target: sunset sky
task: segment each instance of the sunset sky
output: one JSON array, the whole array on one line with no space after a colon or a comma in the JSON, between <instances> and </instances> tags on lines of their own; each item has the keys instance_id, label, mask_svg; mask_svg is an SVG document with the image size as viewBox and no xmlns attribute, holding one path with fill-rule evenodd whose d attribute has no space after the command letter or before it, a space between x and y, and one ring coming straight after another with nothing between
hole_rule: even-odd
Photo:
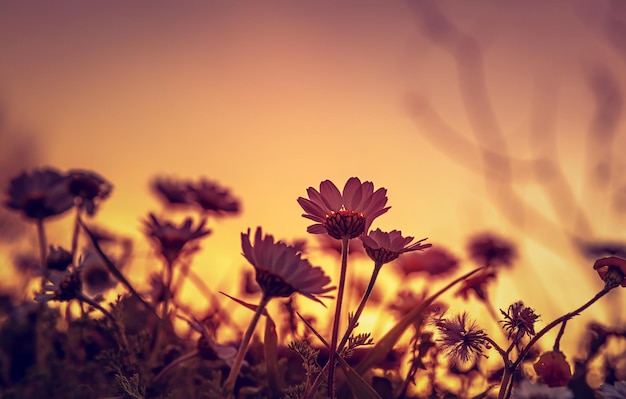
<instances>
[{"instance_id":1,"label":"sunset sky","mask_svg":"<svg viewBox=\"0 0 626 399\"><path fill-rule=\"evenodd\" d=\"M161 207L149 190L149 180L156 176L214 179L230 189L244 204L241 216L208 221L213 230L193 268L217 289L234 292L232 269L247 267L241 254L239 233L259 225L280 239L306 238L308 223L295 199L328 178L341 187L351 175L388 189L390 211L375 221L374 226L429 240L464 258L467 237L490 230L517 242L520 255L515 269L505 272L493 290L494 302L504 309L518 298L535 307L545 322L579 305L603 285L572 244L571 234L587 240L624 241L626 216L626 162L618 153L626 144L622 109L626 72L626 3L617 1L521 2L472 1L410 2L96 2L43 0L0 3L0 160L2 185L21 169L44 165L95 170L114 184L114 192L94 221L136 239L137 263L134 270L142 271L149 246L140 229L148 211L159 212ZM614 304L626 291L605 297L591 315L611 323L625 323L624 308ZM64 241L66 225L50 226ZM18 148L28 148L24 156L15 157ZM337 268L324 264L334 279Z\"/></svg>"}]
</instances>

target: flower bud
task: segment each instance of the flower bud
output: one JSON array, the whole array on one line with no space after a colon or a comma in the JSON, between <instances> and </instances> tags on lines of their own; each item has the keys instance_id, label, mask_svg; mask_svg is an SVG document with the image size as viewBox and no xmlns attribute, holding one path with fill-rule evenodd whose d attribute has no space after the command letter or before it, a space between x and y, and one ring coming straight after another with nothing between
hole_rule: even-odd
<instances>
[{"instance_id":1,"label":"flower bud","mask_svg":"<svg viewBox=\"0 0 626 399\"><path fill-rule=\"evenodd\" d=\"M550 387L561 387L567 385L572 375L571 369L569 363L567 362L563 353L558 351L550 351L542 354L533 366L534 370L544 383Z\"/></svg>"}]
</instances>

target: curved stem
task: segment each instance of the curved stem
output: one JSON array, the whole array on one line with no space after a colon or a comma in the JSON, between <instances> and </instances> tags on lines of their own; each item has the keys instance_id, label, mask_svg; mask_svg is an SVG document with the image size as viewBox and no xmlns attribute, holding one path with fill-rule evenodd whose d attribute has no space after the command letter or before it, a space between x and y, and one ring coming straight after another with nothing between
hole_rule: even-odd
<instances>
[{"instance_id":1,"label":"curved stem","mask_svg":"<svg viewBox=\"0 0 626 399\"><path fill-rule=\"evenodd\" d=\"M554 320L537 333L520 352L515 362L514 362L509 366L505 365L504 371L500 386L500 391L498 395L498 399L509 399L511 392L512 379L515 371L521 362L523 361L530 350L539 339L557 325L565 322L577 315L589 307L609 292L613 287L605 287L600 291L590 300L575 310L564 315Z\"/></svg>"},{"instance_id":2,"label":"curved stem","mask_svg":"<svg viewBox=\"0 0 626 399\"><path fill-rule=\"evenodd\" d=\"M513 365L514 368L520 364L532 347L540 338L557 325L561 323L570 319L579 314L601 298L609 292L613 288L607 288L605 287L599 292L590 300L580 307L575 310L564 315L556 319L547 325L541 330L531 339L527 345L521 352L516 361Z\"/></svg>"},{"instance_id":3,"label":"curved stem","mask_svg":"<svg viewBox=\"0 0 626 399\"><path fill-rule=\"evenodd\" d=\"M263 313L271 297L264 295L261 300L251 321L243 337L237 352L228 376L225 381L223 388L225 393L232 396L236 380L240 370L252 336L257 323L260 317Z\"/></svg>"},{"instance_id":4,"label":"curved stem","mask_svg":"<svg viewBox=\"0 0 626 399\"><path fill-rule=\"evenodd\" d=\"M343 299L346 276L349 239L349 236L343 236L342 241L341 268L335 312L332 331L331 342L329 353L329 358L328 365L329 369L328 374L328 395L330 399L334 399L334 384L335 362L338 337L339 326L341 318L341 308Z\"/></svg>"},{"instance_id":5,"label":"curved stem","mask_svg":"<svg viewBox=\"0 0 626 399\"><path fill-rule=\"evenodd\" d=\"M560 351L560 341L564 333L567 322L567 320L565 320L561 325L561 327L558 333L553 347L553 351L558 352Z\"/></svg>"}]
</instances>

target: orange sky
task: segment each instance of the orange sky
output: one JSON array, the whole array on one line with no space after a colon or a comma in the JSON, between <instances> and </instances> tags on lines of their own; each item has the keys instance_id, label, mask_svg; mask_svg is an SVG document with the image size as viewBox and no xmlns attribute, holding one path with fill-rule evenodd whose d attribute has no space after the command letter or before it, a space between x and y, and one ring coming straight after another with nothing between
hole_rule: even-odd
<instances>
[{"instance_id":1,"label":"orange sky","mask_svg":"<svg viewBox=\"0 0 626 399\"><path fill-rule=\"evenodd\" d=\"M193 269L228 292L226 271L245 266L239 247L239 232L258 225L281 239L305 238L308 223L295 199L327 177L341 186L352 175L387 188L391 209L372 226L396 230L445 245L461 257L469 234L491 229L519 242L521 257L515 270L503 276L493 295L497 306L504 308L521 297L547 321L578 305L602 286L589 265L573 252L563 228L591 238L618 240L624 236L625 211L615 206L619 187L624 192L623 159L609 165L616 171L611 184L592 186L587 155L606 160L626 144L619 103L611 94L625 88L625 49L615 37L626 24L626 9L618 2L596 1L500 3L494 2L437 2L443 19L436 19L436 9L397 2L358 3L304 2L249 3L229 2L111 2L102 3L30 1L0 4L0 99L5 117L2 135L2 158L9 159L15 143L30 137L35 153L26 164L95 170L115 184L114 192L97 217L98 223L137 238L137 251L147 253L146 241L138 232L147 212L160 209L148 190L148 180L158 174L194 178L204 175L229 187L244 202L241 216L209 222L214 231ZM479 145L514 159L511 175L501 184L485 178ZM540 181L528 160L540 157L560 167L573 191L568 197L554 179ZM624 323L624 309L606 305L622 297L615 294L593 309L598 318ZM607 98L618 110L593 126L598 98ZM587 229L575 223L576 203L580 203L591 222ZM490 129L489 108L479 93L485 87L499 128ZM601 135L604 121L613 121L614 142ZM550 198L559 198L553 211Z\"/></svg>"}]
</instances>

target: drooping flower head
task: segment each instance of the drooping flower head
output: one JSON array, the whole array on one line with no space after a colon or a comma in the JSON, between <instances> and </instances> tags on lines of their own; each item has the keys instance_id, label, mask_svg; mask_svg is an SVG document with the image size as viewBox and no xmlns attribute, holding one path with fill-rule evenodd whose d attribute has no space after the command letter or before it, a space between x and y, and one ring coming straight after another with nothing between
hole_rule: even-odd
<instances>
[{"instance_id":1,"label":"drooping flower head","mask_svg":"<svg viewBox=\"0 0 626 399\"><path fill-rule=\"evenodd\" d=\"M369 232L367 235L362 235L359 237L363 243L366 252L369 257L376 262L383 264L390 262L396 259L403 253L421 250L431 247L431 244L421 244L426 238L410 244L414 237L403 237L401 231L393 230L390 232L384 232L378 229Z\"/></svg>"},{"instance_id":2,"label":"drooping flower head","mask_svg":"<svg viewBox=\"0 0 626 399\"><path fill-rule=\"evenodd\" d=\"M375 218L387 212L390 207L385 207L387 202L386 189L380 188L374 192L373 183L368 181L361 183L360 179L352 177L346 182L342 193L329 179L321 182L319 191L310 186L307 190L309 200L299 196L297 201L306 213L301 216L318 222L306 228L308 232L314 234L327 234L336 239L342 239L343 237L354 238L369 230L370 225Z\"/></svg>"},{"instance_id":3,"label":"drooping flower head","mask_svg":"<svg viewBox=\"0 0 626 399\"><path fill-rule=\"evenodd\" d=\"M161 254L166 260L170 264L179 257L185 247L189 243L194 241L209 234L212 231L204 228L206 221L202 220L196 228L192 228L193 220L190 218L186 218L181 226L177 226L169 221L163 222L159 221L155 215L150 212L149 220L145 221L146 234L157 242Z\"/></svg>"},{"instance_id":4,"label":"drooping flower head","mask_svg":"<svg viewBox=\"0 0 626 399\"><path fill-rule=\"evenodd\" d=\"M74 206L74 196L69 192L65 182L64 177L58 170L51 168L45 168L43 169L37 169L30 174L26 172L11 180L8 190L7 189L8 201L4 204L9 208L22 211L27 218L41 220L50 217L62 214Z\"/></svg>"},{"instance_id":5,"label":"drooping flower head","mask_svg":"<svg viewBox=\"0 0 626 399\"><path fill-rule=\"evenodd\" d=\"M626 260L615 256L609 256L596 260L593 267L598 273L600 277L605 282L606 286L610 285L614 287L621 285L622 287L626 287Z\"/></svg>"},{"instance_id":6,"label":"drooping flower head","mask_svg":"<svg viewBox=\"0 0 626 399\"><path fill-rule=\"evenodd\" d=\"M407 276L413 273L425 273L432 277L442 277L449 274L457 269L459 264L458 259L446 249L437 245L427 251L408 254L400 258L397 263L400 270Z\"/></svg>"},{"instance_id":7,"label":"drooping flower head","mask_svg":"<svg viewBox=\"0 0 626 399\"><path fill-rule=\"evenodd\" d=\"M529 337L535 335L534 324L539 317L532 308L525 306L522 301L518 301L509 306L507 312L504 312L501 308L500 311L504 318L501 322L503 323L503 327L507 332L508 339L518 340L525 335Z\"/></svg>"},{"instance_id":8,"label":"drooping flower head","mask_svg":"<svg viewBox=\"0 0 626 399\"><path fill-rule=\"evenodd\" d=\"M89 217L94 215L100 202L106 199L111 193L113 186L107 181L99 175L94 172L76 169L77 170L71 170L67 173L66 177L69 190L75 198L85 209Z\"/></svg>"},{"instance_id":9,"label":"drooping flower head","mask_svg":"<svg viewBox=\"0 0 626 399\"><path fill-rule=\"evenodd\" d=\"M469 322L467 313L462 313L451 319L443 318L437 320L436 323L437 328L441 335L437 340L441 345L444 351L451 359L453 364L460 363L466 364L472 363L480 356L485 356L483 352L491 347L487 339L488 337L484 330L478 328L477 324L473 321Z\"/></svg>"},{"instance_id":10,"label":"drooping flower head","mask_svg":"<svg viewBox=\"0 0 626 399\"><path fill-rule=\"evenodd\" d=\"M336 288L328 286L330 279L321 268L312 266L308 260L302 258L302 253L295 248L279 241L275 242L273 236L268 234L263 236L262 229L257 227L254 237L254 245L250 240L250 229L241 235L243 255L256 270L256 280L267 297L288 297L295 292L299 293L313 300L320 302L318 297Z\"/></svg>"},{"instance_id":11,"label":"drooping flower head","mask_svg":"<svg viewBox=\"0 0 626 399\"><path fill-rule=\"evenodd\" d=\"M191 201L201 207L204 211L211 212L216 215L220 215L224 213L230 213L234 214L238 213L240 209L240 205L238 200L230 194L229 190L218 185L218 183L203 178L197 182L189 183L187 188L188 188Z\"/></svg>"}]
</instances>

